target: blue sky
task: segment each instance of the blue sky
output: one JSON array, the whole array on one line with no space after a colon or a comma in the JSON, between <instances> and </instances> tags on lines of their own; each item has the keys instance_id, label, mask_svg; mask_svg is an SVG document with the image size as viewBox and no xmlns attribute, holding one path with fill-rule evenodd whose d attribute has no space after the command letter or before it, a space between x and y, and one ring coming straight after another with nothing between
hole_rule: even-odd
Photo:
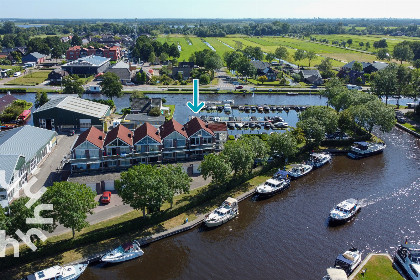
<instances>
[{"instance_id":1,"label":"blue sky","mask_svg":"<svg viewBox=\"0 0 420 280\"><path fill-rule=\"evenodd\" d=\"M39 0L21 0L17 1L5 0L0 0L0 18L312 18L316 17L329 18L419 18L420 0L303 0L146 0Z\"/></svg>"}]
</instances>

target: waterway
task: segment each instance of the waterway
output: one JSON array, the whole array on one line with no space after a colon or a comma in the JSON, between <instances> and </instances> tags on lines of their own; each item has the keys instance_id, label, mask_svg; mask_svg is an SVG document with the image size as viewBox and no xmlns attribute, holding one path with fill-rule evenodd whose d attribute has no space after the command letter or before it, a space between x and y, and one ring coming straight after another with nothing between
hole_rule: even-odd
<instances>
[{"instance_id":1,"label":"waterway","mask_svg":"<svg viewBox=\"0 0 420 280\"><path fill-rule=\"evenodd\" d=\"M262 201L250 199L240 202L240 214L237 218L218 228L208 231L197 228L185 233L152 244L144 249L145 254L141 258L115 266L106 266L100 265L89 267L80 280L110 279L292 279L321 279L327 267L333 265L336 256L352 246L361 249L365 257L369 252L387 252L393 254L397 245L407 237L410 241L419 242L420 228L420 141L396 128L389 133L379 135L387 142L387 147L383 154L361 160L351 160L344 156L336 156L331 163L292 183L288 190L272 198ZM339 202L350 197L361 199L364 206L356 218L342 226L328 228L327 217L332 207Z\"/></svg>"},{"instance_id":2,"label":"waterway","mask_svg":"<svg viewBox=\"0 0 420 280\"><path fill-rule=\"evenodd\" d=\"M360 248L364 256L371 252L386 252L393 254L397 245L406 238L410 241L418 243L420 234L420 140L395 128L389 133L383 134L377 131L377 135L386 141L387 147L383 154L360 160L351 160L344 156L335 156L330 164L312 172L305 177L292 182L291 187L283 193L263 201L248 199L240 203L240 215L228 223L213 230L194 229L190 231L152 244L144 248L145 255L140 258L123 264L111 266L98 265L89 267L82 276L80 280L115 279L274 279L302 280L321 279L327 267L332 266L337 255L352 246ZM228 99L235 99L235 104L314 105L324 105L326 100L317 96L251 95L215 95L201 94L201 99L209 101L220 101ZM363 208L356 218L343 226L329 227L327 221L329 211L338 203L350 197L361 199ZM191 113L183 105L190 99L189 95L161 95L167 99L167 103L178 105L174 116L183 124ZM115 101L118 108L128 107L128 96ZM292 111L284 119L293 125L292 116Z\"/></svg>"}]
</instances>

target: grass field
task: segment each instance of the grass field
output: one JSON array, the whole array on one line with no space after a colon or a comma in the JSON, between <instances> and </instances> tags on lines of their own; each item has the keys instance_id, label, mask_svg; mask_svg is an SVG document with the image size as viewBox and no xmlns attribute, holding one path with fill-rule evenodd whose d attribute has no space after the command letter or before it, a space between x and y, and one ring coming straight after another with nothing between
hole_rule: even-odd
<instances>
[{"instance_id":1,"label":"grass field","mask_svg":"<svg viewBox=\"0 0 420 280\"><path fill-rule=\"evenodd\" d=\"M50 70L39 70L41 71L34 72L17 78L13 80L6 83L6 85L25 85L30 86L37 85L43 82L48 78L48 74L50 73Z\"/></svg>"},{"instance_id":2,"label":"grass field","mask_svg":"<svg viewBox=\"0 0 420 280\"><path fill-rule=\"evenodd\" d=\"M166 36L164 37L158 37L160 38L156 39L162 43L167 42L170 46L173 42L177 45L179 44L181 47L180 58L179 56L178 61L187 61L194 52L197 51L204 50L202 49L208 48L200 39L195 37L191 37L187 38L183 36ZM189 41L192 43L191 45L187 42Z\"/></svg>"},{"instance_id":3,"label":"grass field","mask_svg":"<svg viewBox=\"0 0 420 280\"><path fill-rule=\"evenodd\" d=\"M377 256L372 256L365 266L361 270L366 269L366 273L363 277L360 273L356 275L355 280L401 280L405 279L392 267L392 262L388 257L380 255L375 255Z\"/></svg>"}]
</instances>

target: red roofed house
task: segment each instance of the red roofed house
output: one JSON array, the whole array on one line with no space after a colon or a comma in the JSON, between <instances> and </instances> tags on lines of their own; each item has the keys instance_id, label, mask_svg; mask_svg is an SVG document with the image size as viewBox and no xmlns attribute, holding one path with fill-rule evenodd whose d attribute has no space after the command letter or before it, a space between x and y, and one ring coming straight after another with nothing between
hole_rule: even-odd
<instances>
[{"instance_id":1,"label":"red roofed house","mask_svg":"<svg viewBox=\"0 0 420 280\"><path fill-rule=\"evenodd\" d=\"M173 119L166 122L159 128L160 134L163 144L162 161L170 161L185 160L186 156L186 152L188 136L184 127L179 123Z\"/></svg>"},{"instance_id":2,"label":"red roofed house","mask_svg":"<svg viewBox=\"0 0 420 280\"><path fill-rule=\"evenodd\" d=\"M101 163L104 149L104 145L105 133L93 126L92 125L89 129L80 134L73 147L71 151L72 158L71 162L72 170L92 170L99 169L102 165Z\"/></svg>"},{"instance_id":3,"label":"red roofed house","mask_svg":"<svg viewBox=\"0 0 420 280\"><path fill-rule=\"evenodd\" d=\"M134 135L134 151L135 161L139 163L151 163L160 162L162 159L161 153L162 151L162 141L158 131L155 127L150 124L151 123L146 122L135 130Z\"/></svg>"},{"instance_id":4,"label":"red roofed house","mask_svg":"<svg viewBox=\"0 0 420 280\"><path fill-rule=\"evenodd\" d=\"M208 125L203 121L200 118L194 117L189 122L184 125L186 131L189 139L188 144L188 149L187 153L189 159L203 158L204 155L214 152L215 136L214 132L208 128Z\"/></svg>"},{"instance_id":5,"label":"red roofed house","mask_svg":"<svg viewBox=\"0 0 420 280\"><path fill-rule=\"evenodd\" d=\"M104 143L104 147L106 156L105 161L104 167L112 167L110 168L119 167L129 167L132 163L129 157L132 152L133 148L133 132L127 128L120 124L107 133Z\"/></svg>"},{"instance_id":6,"label":"red roofed house","mask_svg":"<svg viewBox=\"0 0 420 280\"><path fill-rule=\"evenodd\" d=\"M80 46L74 46L69 48L66 52L66 59L69 60L76 60L82 57L94 55L109 58L114 61L119 60L121 57L121 47L117 46L114 46L110 47L106 46L102 48L96 49L96 48L92 46L86 47L88 48L83 48Z\"/></svg>"}]
</instances>

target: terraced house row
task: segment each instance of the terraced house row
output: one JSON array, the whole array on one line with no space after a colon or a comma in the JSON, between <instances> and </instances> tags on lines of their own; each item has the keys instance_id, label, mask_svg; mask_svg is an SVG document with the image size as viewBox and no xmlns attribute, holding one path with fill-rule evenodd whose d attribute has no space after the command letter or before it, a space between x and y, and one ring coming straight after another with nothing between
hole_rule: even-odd
<instances>
[{"instance_id":1,"label":"terraced house row","mask_svg":"<svg viewBox=\"0 0 420 280\"><path fill-rule=\"evenodd\" d=\"M74 144L71 153L71 160L72 172L85 172L89 170L114 169L123 169L139 163L154 163L173 162L189 160L200 159L205 155L220 150L227 137L227 129L225 123L206 123L198 118L194 118L184 125L182 125L173 119L166 122L158 128L146 123L137 128L134 132L120 124L106 134L93 126L81 134Z\"/></svg>"}]
</instances>

